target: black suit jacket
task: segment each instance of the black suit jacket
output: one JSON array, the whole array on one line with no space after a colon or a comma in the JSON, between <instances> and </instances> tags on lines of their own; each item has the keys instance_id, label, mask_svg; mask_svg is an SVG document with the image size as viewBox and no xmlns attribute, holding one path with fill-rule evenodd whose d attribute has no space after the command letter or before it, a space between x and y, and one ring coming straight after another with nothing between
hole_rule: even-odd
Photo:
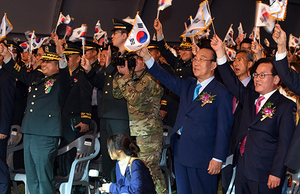
<instances>
[{"instance_id":1,"label":"black suit jacket","mask_svg":"<svg viewBox=\"0 0 300 194\"><path fill-rule=\"evenodd\" d=\"M287 59L286 56L283 60L277 61L274 60L274 65L283 83L293 92L298 95L300 95L300 76L297 72L292 69L289 68ZM285 165L290 168L294 170L296 170L300 169L300 125L298 124L295 131L286 159Z\"/></svg>"},{"instance_id":2,"label":"black suit jacket","mask_svg":"<svg viewBox=\"0 0 300 194\"><path fill-rule=\"evenodd\" d=\"M0 70L0 134L3 134L9 136L10 132L10 128L12 120L14 109L14 99L16 87L15 84L15 78L10 75L9 72L3 68L1 69Z\"/></svg>"},{"instance_id":3,"label":"black suit jacket","mask_svg":"<svg viewBox=\"0 0 300 194\"><path fill-rule=\"evenodd\" d=\"M249 85L245 88L235 75L234 73L227 63L226 64L217 66L225 84L231 92L243 106L242 118L240 128L237 137L240 143L247 135L247 139L245 147L244 160L244 166L237 166L243 169L244 175L247 179L257 182L267 182L270 174L283 179L285 175L286 169L284 162L291 140L291 138L295 128L295 113L296 107L295 103L280 94L279 91L275 91L267 101L266 103L271 102L275 110L275 112L272 117L261 120L263 115L262 116L261 110L255 117L255 100L259 97L259 93L256 92L253 84Z\"/></svg>"}]
</instances>

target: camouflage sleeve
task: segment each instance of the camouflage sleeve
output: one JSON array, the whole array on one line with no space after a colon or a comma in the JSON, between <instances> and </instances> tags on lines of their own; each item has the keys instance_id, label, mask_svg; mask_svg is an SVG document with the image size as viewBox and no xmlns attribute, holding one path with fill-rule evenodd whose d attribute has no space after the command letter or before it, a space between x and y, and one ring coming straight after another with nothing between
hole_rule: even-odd
<instances>
[{"instance_id":1,"label":"camouflage sleeve","mask_svg":"<svg viewBox=\"0 0 300 194\"><path fill-rule=\"evenodd\" d=\"M134 106L144 102L145 101L146 101L151 98L150 97L158 95L161 96L163 92L160 86L156 86L156 82L146 75L140 80L138 82L133 80L131 74L129 74L124 76L117 80L119 86L122 93L124 97L130 105Z\"/></svg>"},{"instance_id":2,"label":"camouflage sleeve","mask_svg":"<svg viewBox=\"0 0 300 194\"><path fill-rule=\"evenodd\" d=\"M114 98L119 99L123 98L123 95L118 84L118 81L116 80L120 79L118 77L118 73L113 80L113 94Z\"/></svg>"}]
</instances>

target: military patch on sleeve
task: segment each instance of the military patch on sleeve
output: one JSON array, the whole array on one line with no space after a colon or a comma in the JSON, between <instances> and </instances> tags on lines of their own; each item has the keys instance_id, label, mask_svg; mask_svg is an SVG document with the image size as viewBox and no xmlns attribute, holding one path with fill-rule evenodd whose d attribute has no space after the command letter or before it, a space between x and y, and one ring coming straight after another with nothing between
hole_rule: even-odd
<instances>
[{"instance_id":1,"label":"military patch on sleeve","mask_svg":"<svg viewBox=\"0 0 300 194\"><path fill-rule=\"evenodd\" d=\"M19 72L20 72L21 68L21 66L16 63L15 62L14 69Z\"/></svg>"}]
</instances>

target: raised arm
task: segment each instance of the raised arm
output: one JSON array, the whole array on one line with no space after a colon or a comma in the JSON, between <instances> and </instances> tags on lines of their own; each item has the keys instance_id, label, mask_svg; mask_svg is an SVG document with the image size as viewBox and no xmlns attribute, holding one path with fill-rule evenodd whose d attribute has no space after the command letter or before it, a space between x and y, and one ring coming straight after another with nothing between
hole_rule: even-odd
<instances>
[{"instance_id":1,"label":"raised arm","mask_svg":"<svg viewBox=\"0 0 300 194\"><path fill-rule=\"evenodd\" d=\"M290 90L298 95L300 95L300 76L297 72L292 69L291 70L288 66L287 56L286 43L287 40L285 31L281 28L279 24L275 24L274 32L272 36L274 40L277 44L277 48L278 50L275 57L274 64L279 76L282 81Z\"/></svg>"}]
</instances>

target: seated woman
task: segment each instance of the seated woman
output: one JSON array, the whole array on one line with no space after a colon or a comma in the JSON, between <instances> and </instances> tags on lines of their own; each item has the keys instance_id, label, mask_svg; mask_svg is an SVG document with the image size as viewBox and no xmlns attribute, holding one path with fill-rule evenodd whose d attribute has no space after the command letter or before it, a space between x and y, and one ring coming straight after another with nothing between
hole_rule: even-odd
<instances>
[{"instance_id":1,"label":"seated woman","mask_svg":"<svg viewBox=\"0 0 300 194\"><path fill-rule=\"evenodd\" d=\"M151 194L155 194L155 187L152 178L150 174L149 169L142 159L137 158L137 154L140 150L139 148L131 139L127 134L118 133L108 138L107 145L109 154L112 160L118 160L116 166L116 183L103 184L100 189L101 193L104 192L115 194L120 193L130 193L140 194L144 193Z\"/></svg>"}]
</instances>

